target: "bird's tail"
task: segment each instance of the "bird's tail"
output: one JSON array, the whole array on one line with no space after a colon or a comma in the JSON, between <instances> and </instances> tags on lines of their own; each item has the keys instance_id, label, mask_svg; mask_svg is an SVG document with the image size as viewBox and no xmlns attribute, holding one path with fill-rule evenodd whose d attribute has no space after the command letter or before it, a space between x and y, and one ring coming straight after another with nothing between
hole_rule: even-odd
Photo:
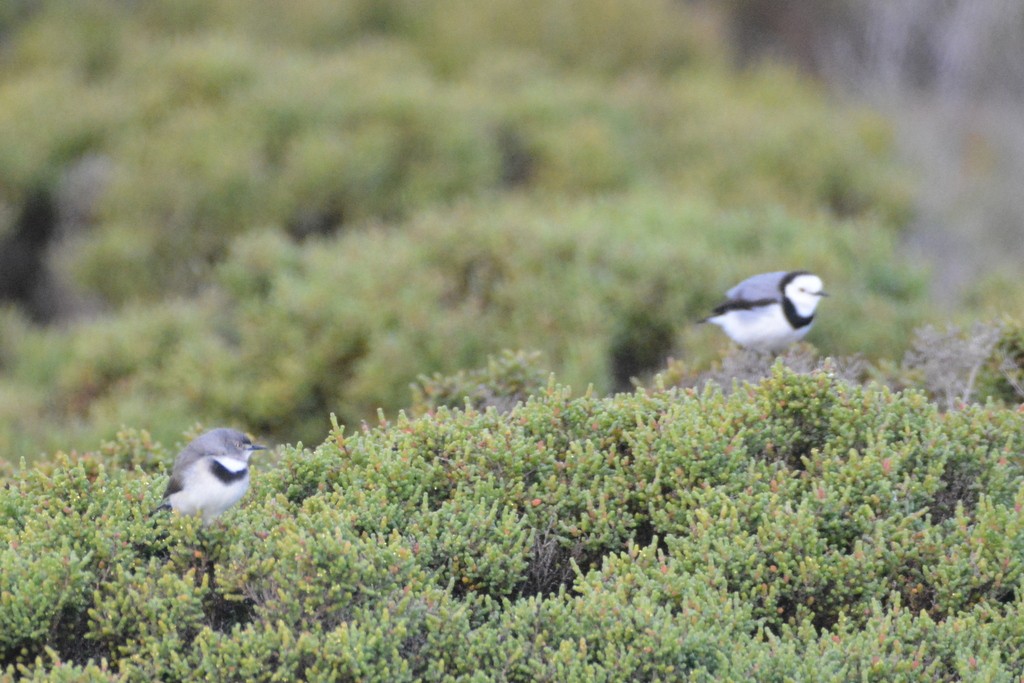
<instances>
[{"instance_id":1,"label":"bird's tail","mask_svg":"<svg viewBox=\"0 0 1024 683\"><path fill-rule=\"evenodd\" d=\"M155 515L159 512L163 510L171 510L172 508L168 500L164 500L158 507L154 509L149 513L149 518Z\"/></svg>"}]
</instances>

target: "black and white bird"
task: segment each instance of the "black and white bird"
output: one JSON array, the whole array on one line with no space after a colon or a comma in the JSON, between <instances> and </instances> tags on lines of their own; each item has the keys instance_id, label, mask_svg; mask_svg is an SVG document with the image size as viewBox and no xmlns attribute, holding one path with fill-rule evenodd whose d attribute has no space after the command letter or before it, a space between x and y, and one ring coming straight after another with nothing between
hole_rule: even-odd
<instances>
[{"instance_id":1,"label":"black and white bird","mask_svg":"<svg viewBox=\"0 0 1024 683\"><path fill-rule=\"evenodd\" d=\"M193 440L177 457L161 504L157 509L172 509L184 514L201 514L204 524L208 524L242 498L249 486L249 458L255 450L266 450L264 446L256 445L243 433L232 429L220 428L205 433Z\"/></svg>"},{"instance_id":2,"label":"black and white bird","mask_svg":"<svg viewBox=\"0 0 1024 683\"><path fill-rule=\"evenodd\" d=\"M804 337L812 325L816 308L822 297L828 296L819 277L806 271L778 271L751 276L726 292L727 300L713 310L713 314L699 322L709 322L721 327L732 340L744 347L760 350L778 351Z\"/></svg>"}]
</instances>

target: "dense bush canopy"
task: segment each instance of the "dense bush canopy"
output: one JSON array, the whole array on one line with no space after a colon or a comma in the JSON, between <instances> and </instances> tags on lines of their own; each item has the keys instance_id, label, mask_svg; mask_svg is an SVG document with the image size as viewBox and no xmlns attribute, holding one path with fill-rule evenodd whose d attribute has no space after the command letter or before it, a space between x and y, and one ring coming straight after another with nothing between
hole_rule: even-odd
<instances>
[{"instance_id":1,"label":"dense bush canopy","mask_svg":"<svg viewBox=\"0 0 1024 683\"><path fill-rule=\"evenodd\" d=\"M284 447L276 466L260 468L247 499L207 530L191 517L147 515L157 502L168 452L141 434L126 433L99 453L57 458L51 466L23 471L0 491L0 656L9 669L65 681L75 678L305 680L787 680L1007 680L1024 666L1024 591L1024 464L1020 452L1024 420L1016 411L976 408L942 414L922 394L850 385L823 370L800 376L777 365L769 379L731 392L676 390L575 398L554 383L511 411L448 410L353 431L336 428L318 448Z\"/></svg>"},{"instance_id":2,"label":"dense bush canopy","mask_svg":"<svg viewBox=\"0 0 1024 683\"><path fill-rule=\"evenodd\" d=\"M98 156L108 163L92 167L101 189L92 201L90 226L53 248L52 262L80 288L108 305L193 293L236 236L268 227L299 238L374 218L400 218L430 204L507 187L553 193L590 193L618 190L655 179L735 203L781 203L804 209L830 208L841 215L888 214L904 211L905 193L887 156L887 128L868 113L831 111L816 93L780 70L734 76L696 57L687 16L667 2L648 2L648 12L634 13L620 0L592 0L575 9L564 25L585 19L605 26L578 27L594 45L581 44L565 55L566 42L534 44L524 36L543 34L554 11L539 9L532 17L514 2L491 2L466 15L475 27L449 27L450 2L382 3L390 10L344 2L334 11L324 3L263 3L260 13L232 2L212 3L219 11L161 1L137 8L103 0L51 1L17 28L0 64L9 73L0 92L0 125L8 141L0 155L0 202L16 208L39 195L59 203L69 189L60 178ZM506 49L485 40L513 14L544 28L525 27ZM0 234L16 229L16 210L0 226ZM475 44L460 46L451 34L461 29ZM316 37L334 24L337 35L329 44ZM617 21L629 13L635 42ZM590 63L590 55L610 61L604 69ZM288 28L303 33L280 45ZM615 28L615 42L599 39ZM447 59L438 49L461 51ZM612 58L609 44L624 52Z\"/></svg>"},{"instance_id":3,"label":"dense bush canopy","mask_svg":"<svg viewBox=\"0 0 1024 683\"><path fill-rule=\"evenodd\" d=\"M179 301L128 308L120 316L80 325L66 334L29 330L11 340L8 376L24 388L9 409L12 442L45 443L50 424L38 424L24 409L31 399L56 422L79 420L112 431L123 424L166 425L157 435L168 440L199 418L208 423L235 420L267 438L313 442L324 436L330 411L349 424L409 404L409 384L419 375L473 367L502 348L530 348L543 352L545 363L578 388L592 384L602 394L661 368L670 354L705 362L729 341L715 330L698 328L693 323L719 300L728 283L717 274L725 251L739 272L759 272L783 261L811 266L842 294L827 301L812 338L834 354L875 353L906 345L913 321L922 319L923 282L920 271L899 271L892 261L892 235L855 222L801 221L779 212L723 211L698 202L677 200L663 193L639 192L613 197L532 204L521 199L469 203L427 213L399 226L348 232L338 238L294 244L272 231L241 237L215 274L215 288L189 307ZM40 382L41 365L52 376ZM75 437L99 440L93 432Z\"/></svg>"},{"instance_id":4,"label":"dense bush canopy","mask_svg":"<svg viewBox=\"0 0 1024 683\"><path fill-rule=\"evenodd\" d=\"M932 326L924 271L901 256L901 231L909 216L907 171L893 164L891 130L877 114L829 102L819 87L778 65L730 68L720 17L705 4L660 0L484 0L217 1L14 0L0 4L0 565L0 680L695 680L1013 680L1024 668L1024 475L1022 471L1024 327L1010 318L963 328ZM774 365L765 356L728 354L724 334L695 324L739 278L779 268L814 270L831 291L807 340ZM183 432L232 424L280 446L258 465L248 496L211 527L171 513L151 516ZM1012 313L1018 304L995 289L991 299Z\"/></svg>"},{"instance_id":5,"label":"dense bush canopy","mask_svg":"<svg viewBox=\"0 0 1024 683\"><path fill-rule=\"evenodd\" d=\"M898 229L908 212L907 175L893 163L889 126L872 112L829 104L819 89L777 66L731 71L714 14L668 0L593 0L559 5L491 0L456 9L449 0L362 2L237 2L49 0L12 5L0 15L0 296L17 304L16 312L0 312L0 456L9 461L77 444L91 448L126 424L148 427L157 438L171 440L196 422L237 424L280 441L320 441L332 411L348 424L409 405L408 385L420 375L479 366L505 348L538 350L567 383L604 392L661 369L669 354L705 364L718 355L722 338L690 329L731 283L761 269L812 268L839 292L812 339L830 354L897 355L924 314L925 274L897 256Z\"/></svg>"}]
</instances>

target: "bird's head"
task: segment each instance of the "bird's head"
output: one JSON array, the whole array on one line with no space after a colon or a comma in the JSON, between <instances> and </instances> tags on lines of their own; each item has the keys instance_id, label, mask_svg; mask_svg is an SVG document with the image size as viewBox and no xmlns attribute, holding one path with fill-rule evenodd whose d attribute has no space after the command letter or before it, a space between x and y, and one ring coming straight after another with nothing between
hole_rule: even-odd
<instances>
[{"instance_id":1,"label":"bird's head","mask_svg":"<svg viewBox=\"0 0 1024 683\"><path fill-rule=\"evenodd\" d=\"M829 296L824 290L822 280L816 275L809 273L801 273L792 278L784 287L783 293L793 304L798 314L802 316L808 316L812 315L822 297Z\"/></svg>"}]
</instances>

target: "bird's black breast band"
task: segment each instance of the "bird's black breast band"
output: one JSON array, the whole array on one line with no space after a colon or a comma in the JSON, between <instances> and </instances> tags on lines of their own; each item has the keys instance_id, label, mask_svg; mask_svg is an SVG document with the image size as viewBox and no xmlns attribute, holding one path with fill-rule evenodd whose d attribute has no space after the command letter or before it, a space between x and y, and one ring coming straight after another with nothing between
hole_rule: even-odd
<instances>
[{"instance_id":1,"label":"bird's black breast band","mask_svg":"<svg viewBox=\"0 0 1024 683\"><path fill-rule=\"evenodd\" d=\"M799 315L795 307L789 298L783 297L783 311L787 320L794 329L799 329L808 325L813 321L813 314L805 317Z\"/></svg>"},{"instance_id":2,"label":"bird's black breast band","mask_svg":"<svg viewBox=\"0 0 1024 683\"><path fill-rule=\"evenodd\" d=\"M234 472L225 467L215 459L211 459L210 469L216 478L224 484L228 484L245 478L248 474L248 467L239 471Z\"/></svg>"}]
</instances>

